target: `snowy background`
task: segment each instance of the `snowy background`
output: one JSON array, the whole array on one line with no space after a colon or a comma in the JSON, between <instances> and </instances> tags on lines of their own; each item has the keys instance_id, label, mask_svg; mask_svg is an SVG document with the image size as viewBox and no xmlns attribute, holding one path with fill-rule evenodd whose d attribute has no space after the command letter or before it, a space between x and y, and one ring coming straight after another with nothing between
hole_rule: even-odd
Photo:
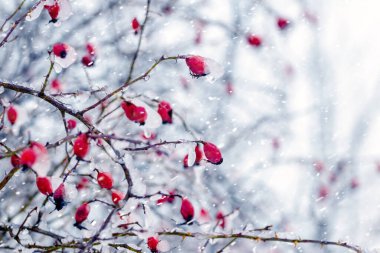
<instances>
[{"instance_id":1,"label":"snowy background","mask_svg":"<svg viewBox=\"0 0 380 253\"><path fill-rule=\"evenodd\" d=\"M143 73L160 57L193 54L213 59L225 69L224 75L212 83L205 78L192 78L183 60L163 62L144 80L125 90L124 98L143 94L150 98L169 101L176 112L182 116L199 139L211 141L221 148L224 160L220 167L205 163L198 167L184 170L181 162L190 145L164 146L161 150L167 155L159 156L154 152L139 154L125 152L125 158L132 169L136 193L142 194L175 189L195 202L196 212L205 207L213 218L218 210L234 214L227 219L226 233L239 232L248 224L256 228L273 224L273 230L286 237L347 242L372 251L380 247L379 213L380 201L380 139L379 130L380 78L378 71L380 65L379 2L374 0L338 0L334 1L272 0L261 1L207 0L199 1L153 1L135 70L134 78ZM92 104L125 81L138 39L129 25L134 17L144 20L146 1L78 1L72 1L73 15L58 27L48 23L49 17L45 10L36 21L22 23L12 35L19 37L0 48L0 80L39 89L49 68L48 50L57 42L65 42L76 48L78 60L61 73L51 75L63 82L63 92L80 92L80 96L59 96L59 100L78 110ZM15 149L26 145L29 139L44 143L57 141L66 135L59 112L41 100L24 95L14 101L14 92L3 91L0 96L3 105L7 106L10 100L20 111L20 121L12 128L7 121L0 133L0 140ZM94 235L108 211L102 204L94 204L89 231L77 231L72 226L75 207L86 199L108 197L100 189L77 192L75 186L78 180L72 178L71 205L60 213L45 214L43 227L64 233L69 240ZM45 197L37 195L26 210L19 210L37 190L34 184L34 175L19 172L1 192L0 215L2 224L20 224L31 207L40 205ZM342 248L269 243L245 242L239 240L225 252L349 252ZM179 220L179 201L173 206L157 206L147 201L151 215L136 212L135 218L152 231L173 227L172 219ZM142 128L127 120L120 109L96 127L107 133L138 139ZM80 166L80 173L85 174L100 166L120 180L123 172L99 148L93 147L90 156L91 164ZM192 139L191 135L184 130L180 120L175 118L173 125L164 125L155 130L159 140ZM87 42L93 43L98 51L94 68L84 68L80 62ZM48 151L52 162L49 174L59 182L60 169L54 169L66 155L64 147ZM12 13L19 3L14 0L0 0L0 24ZM191 245L169 237L172 251L194 252L202 243ZM252 33L262 37L262 45L258 48L248 44L246 36ZM281 16L291 21L284 31L277 28L276 19ZM11 170L9 159L1 159L0 164L4 175ZM217 252L226 242L212 242L207 252ZM20 247L5 235L0 235L5 246ZM116 218L104 234L111 234L120 221ZM189 227L189 231L211 231L214 224L209 228ZM135 203L130 200L124 211L134 210ZM33 1L27 1L20 12L24 14ZM79 124L75 132L88 130L83 124ZM122 190L127 182L119 180L116 185ZM98 110L87 115L96 121ZM95 96L89 92L100 88L104 89ZM120 106L118 102L110 105L109 111ZM170 14L162 11L168 6L172 8ZM126 143L116 143L117 148L124 148ZM6 26L0 37L0 41L8 31ZM48 213L54 206L45 206ZM37 238L27 237L28 242Z\"/></svg>"}]
</instances>

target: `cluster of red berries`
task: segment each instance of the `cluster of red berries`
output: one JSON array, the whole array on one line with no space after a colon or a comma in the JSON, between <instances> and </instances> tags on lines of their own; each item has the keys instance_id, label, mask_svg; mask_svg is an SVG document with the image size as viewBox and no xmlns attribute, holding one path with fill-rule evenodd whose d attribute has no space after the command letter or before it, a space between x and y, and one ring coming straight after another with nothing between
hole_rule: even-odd
<instances>
[{"instance_id":1,"label":"cluster of red berries","mask_svg":"<svg viewBox=\"0 0 380 253\"><path fill-rule=\"evenodd\" d=\"M87 43L86 48L87 55L83 56L81 61L84 66L89 67L93 66L95 62L96 57L96 53L94 45L90 43Z\"/></svg>"}]
</instances>

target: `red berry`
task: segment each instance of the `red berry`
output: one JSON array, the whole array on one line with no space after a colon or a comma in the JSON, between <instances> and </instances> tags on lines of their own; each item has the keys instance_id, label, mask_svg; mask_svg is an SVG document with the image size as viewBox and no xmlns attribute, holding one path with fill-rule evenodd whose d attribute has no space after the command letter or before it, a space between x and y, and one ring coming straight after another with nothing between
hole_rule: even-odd
<instances>
[{"instance_id":1,"label":"red berry","mask_svg":"<svg viewBox=\"0 0 380 253\"><path fill-rule=\"evenodd\" d=\"M170 104L169 103L165 101L161 101L158 106L158 110L157 111L160 116L161 116L163 123L164 124L168 123L171 124L172 122L172 117L173 111Z\"/></svg>"},{"instance_id":2,"label":"red berry","mask_svg":"<svg viewBox=\"0 0 380 253\"><path fill-rule=\"evenodd\" d=\"M76 121L72 119L68 119L70 120L67 120L67 128L70 130L74 129L76 126Z\"/></svg>"},{"instance_id":3,"label":"red berry","mask_svg":"<svg viewBox=\"0 0 380 253\"><path fill-rule=\"evenodd\" d=\"M158 252L158 251L157 247L159 242L158 238L154 237L148 237L147 242L148 248L150 249L152 253L154 253Z\"/></svg>"},{"instance_id":4,"label":"red berry","mask_svg":"<svg viewBox=\"0 0 380 253\"><path fill-rule=\"evenodd\" d=\"M200 165L200 163L203 157L203 153L201 149L199 144L197 144L195 148L196 159L195 160L195 165Z\"/></svg>"},{"instance_id":5,"label":"red berry","mask_svg":"<svg viewBox=\"0 0 380 253\"><path fill-rule=\"evenodd\" d=\"M111 189L113 185L113 179L111 174L107 172L98 172L97 180L100 187L103 188L107 189Z\"/></svg>"},{"instance_id":6,"label":"red berry","mask_svg":"<svg viewBox=\"0 0 380 253\"><path fill-rule=\"evenodd\" d=\"M14 168L16 168L20 167L21 163L20 157L16 154L15 154L11 156L11 163Z\"/></svg>"},{"instance_id":7,"label":"red berry","mask_svg":"<svg viewBox=\"0 0 380 253\"><path fill-rule=\"evenodd\" d=\"M162 196L161 198L157 200L157 205L160 205L167 202L169 203L173 203L175 199L175 190L169 192L169 195Z\"/></svg>"},{"instance_id":8,"label":"red berry","mask_svg":"<svg viewBox=\"0 0 380 253\"><path fill-rule=\"evenodd\" d=\"M54 192L53 197L55 199L64 199L65 197L65 188L64 183L61 183L58 187Z\"/></svg>"},{"instance_id":9,"label":"red berry","mask_svg":"<svg viewBox=\"0 0 380 253\"><path fill-rule=\"evenodd\" d=\"M111 191L112 193L111 195L113 203L117 205L118 205L119 201L123 199L124 199L125 195L124 193L117 190L113 190Z\"/></svg>"},{"instance_id":10,"label":"red berry","mask_svg":"<svg viewBox=\"0 0 380 253\"><path fill-rule=\"evenodd\" d=\"M319 190L319 198L325 198L327 197L329 193L329 189L325 186L321 186Z\"/></svg>"},{"instance_id":11,"label":"red berry","mask_svg":"<svg viewBox=\"0 0 380 253\"><path fill-rule=\"evenodd\" d=\"M205 209L203 207L200 211L200 216L203 220L208 221L210 218L208 211Z\"/></svg>"},{"instance_id":12,"label":"red berry","mask_svg":"<svg viewBox=\"0 0 380 253\"><path fill-rule=\"evenodd\" d=\"M61 84L59 80L58 79L54 79L53 81L52 79L51 85L52 89L53 89L59 92L60 91L62 90Z\"/></svg>"},{"instance_id":13,"label":"red berry","mask_svg":"<svg viewBox=\"0 0 380 253\"><path fill-rule=\"evenodd\" d=\"M145 124L145 122L147 118L147 113L144 107L135 107L135 109L133 115L133 121L135 121L135 122L140 124L141 125Z\"/></svg>"},{"instance_id":14,"label":"red berry","mask_svg":"<svg viewBox=\"0 0 380 253\"><path fill-rule=\"evenodd\" d=\"M142 125L146 123L145 122L147 118L147 113L144 107L140 107L133 104L132 103L123 101L121 104L122 109L124 110L125 114L129 120L133 121Z\"/></svg>"},{"instance_id":15,"label":"red berry","mask_svg":"<svg viewBox=\"0 0 380 253\"><path fill-rule=\"evenodd\" d=\"M136 17L132 20L131 24L132 28L135 32L136 35L140 29L140 24Z\"/></svg>"},{"instance_id":16,"label":"red berry","mask_svg":"<svg viewBox=\"0 0 380 253\"><path fill-rule=\"evenodd\" d=\"M88 54L92 56L96 55L95 54L95 48L93 44L91 43L87 43L86 48Z\"/></svg>"},{"instance_id":17,"label":"red berry","mask_svg":"<svg viewBox=\"0 0 380 253\"><path fill-rule=\"evenodd\" d=\"M78 225L85 221L87 218L90 212L90 205L88 203L84 203L79 207L77 209L75 215L75 220L77 225Z\"/></svg>"},{"instance_id":18,"label":"red berry","mask_svg":"<svg viewBox=\"0 0 380 253\"><path fill-rule=\"evenodd\" d=\"M55 43L53 47L53 51L54 55L59 56L57 57L65 58L67 56L67 52L68 46L66 44L62 43Z\"/></svg>"},{"instance_id":19,"label":"red berry","mask_svg":"<svg viewBox=\"0 0 380 253\"><path fill-rule=\"evenodd\" d=\"M13 125L14 125L17 119L18 115L18 114L14 106L10 106L7 111L7 117L9 122Z\"/></svg>"},{"instance_id":20,"label":"red berry","mask_svg":"<svg viewBox=\"0 0 380 253\"><path fill-rule=\"evenodd\" d=\"M89 181L86 177L83 177L79 182L76 187L78 191L83 189L87 188Z\"/></svg>"},{"instance_id":21,"label":"red berry","mask_svg":"<svg viewBox=\"0 0 380 253\"><path fill-rule=\"evenodd\" d=\"M31 168L36 161L37 159L37 155L33 148L25 148L21 154L20 159L20 163L21 165L26 167Z\"/></svg>"},{"instance_id":22,"label":"red berry","mask_svg":"<svg viewBox=\"0 0 380 253\"><path fill-rule=\"evenodd\" d=\"M51 195L53 194L53 190L51 182L49 178L47 177L37 177L36 181L37 187L40 192L45 195Z\"/></svg>"},{"instance_id":23,"label":"red berry","mask_svg":"<svg viewBox=\"0 0 380 253\"><path fill-rule=\"evenodd\" d=\"M180 212L181 212L182 217L188 222L192 220L194 216L194 208L192 204L188 199L184 198L182 201L181 208Z\"/></svg>"},{"instance_id":24,"label":"red berry","mask_svg":"<svg viewBox=\"0 0 380 253\"><path fill-rule=\"evenodd\" d=\"M262 40L259 36L255 35L248 35L247 38L248 43L252 46L256 47L260 47L262 44Z\"/></svg>"},{"instance_id":25,"label":"red berry","mask_svg":"<svg viewBox=\"0 0 380 253\"><path fill-rule=\"evenodd\" d=\"M324 169L324 165L322 161L315 161L313 165L315 170L317 173L321 173Z\"/></svg>"},{"instance_id":26,"label":"red berry","mask_svg":"<svg viewBox=\"0 0 380 253\"><path fill-rule=\"evenodd\" d=\"M57 19L59 14L60 8L60 7L56 0L54 4L50 6L46 5L44 7L48 12L52 20L50 21L54 23L58 20Z\"/></svg>"},{"instance_id":27,"label":"red berry","mask_svg":"<svg viewBox=\"0 0 380 253\"><path fill-rule=\"evenodd\" d=\"M278 138L273 138L272 141L272 147L274 150L278 150L280 147L280 142Z\"/></svg>"},{"instance_id":28,"label":"red berry","mask_svg":"<svg viewBox=\"0 0 380 253\"><path fill-rule=\"evenodd\" d=\"M74 142L74 146L73 147L74 153L78 158L83 159L87 154L89 150L89 145L88 138L86 134L80 134Z\"/></svg>"},{"instance_id":29,"label":"red berry","mask_svg":"<svg viewBox=\"0 0 380 253\"><path fill-rule=\"evenodd\" d=\"M186 63L190 70L192 75L197 76L204 76L210 73L209 72L207 69L207 66L205 62L205 58L200 56L189 56L185 58L186 62Z\"/></svg>"},{"instance_id":30,"label":"red berry","mask_svg":"<svg viewBox=\"0 0 380 253\"><path fill-rule=\"evenodd\" d=\"M359 181L355 178L354 177L351 181L350 185L351 189L355 189L359 187Z\"/></svg>"},{"instance_id":31,"label":"red berry","mask_svg":"<svg viewBox=\"0 0 380 253\"><path fill-rule=\"evenodd\" d=\"M234 87L232 83L230 82L228 82L226 86L226 91L228 95L232 95L234 91Z\"/></svg>"},{"instance_id":32,"label":"red berry","mask_svg":"<svg viewBox=\"0 0 380 253\"><path fill-rule=\"evenodd\" d=\"M189 167L188 162L188 154L184 157L183 162L183 166L184 168L188 168Z\"/></svg>"},{"instance_id":33,"label":"red berry","mask_svg":"<svg viewBox=\"0 0 380 253\"><path fill-rule=\"evenodd\" d=\"M126 117L130 120L132 120L134 110L136 106L133 104L129 102L123 101L121 104L121 106L125 113Z\"/></svg>"},{"instance_id":34,"label":"red berry","mask_svg":"<svg viewBox=\"0 0 380 253\"><path fill-rule=\"evenodd\" d=\"M289 26L290 22L287 19L280 17L277 20L277 25L280 30L284 30L285 29Z\"/></svg>"},{"instance_id":35,"label":"red berry","mask_svg":"<svg viewBox=\"0 0 380 253\"><path fill-rule=\"evenodd\" d=\"M226 224L225 218L224 214L220 211L219 211L216 216L216 218L220 227L224 229Z\"/></svg>"},{"instance_id":36,"label":"red berry","mask_svg":"<svg viewBox=\"0 0 380 253\"><path fill-rule=\"evenodd\" d=\"M85 56L81 58L83 59L81 61L84 66L89 67L93 66L94 64L93 57L92 57L88 55Z\"/></svg>"},{"instance_id":37,"label":"red berry","mask_svg":"<svg viewBox=\"0 0 380 253\"><path fill-rule=\"evenodd\" d=\"M60 210L66 205L65 198L65 192L66 194L64 183L61 183L58 188L54 191L53 196L55 206L56 204L56 209L59 210Z\"/></svg>"},{"instance_id":38,"label":"red berry","mask_svg":"<svg viewBox=\"0 0 380 253\"><path fill-rule=\"evenodd\" d=\"M203 144L203 148L205 156L210 163L217 165L221 164L223 161L222 155L218 147L211 143L205 142Z\"/></svg>"}]
</instances>

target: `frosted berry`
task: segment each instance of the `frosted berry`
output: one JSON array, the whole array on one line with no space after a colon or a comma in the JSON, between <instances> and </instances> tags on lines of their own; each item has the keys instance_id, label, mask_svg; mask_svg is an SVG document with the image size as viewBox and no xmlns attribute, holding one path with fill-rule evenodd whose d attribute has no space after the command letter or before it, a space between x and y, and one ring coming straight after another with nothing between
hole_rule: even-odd
<instances>
[{"instance_id":1,"label":"frosted berry","mask_svg":"<svg viewBox=\"0 0 380 253\"><path fill-rule=\"evenodd\" d=\"M111 174L107 172L98 172L97 180L100 187L103 188L107 189L111 189L113 185L113 179Z\"/></svg>"},{"instance_id":2,"label":"frosted berry","mask_svg":"<svg viewBox=\"0 0 380 253\"><path fill-rule=\"evenodd\" d=\"M277 20L277 25L280 30L282 30L286 29L289 25L290 24L289 20L286 19L282 17L278 17Z\"/></svg>"},{"instance_id":3,"label":"frosted berry","mask_svg":"<svg viewBox=\"0 0 380 253\"><path fill-rule=\"evenodd\" d=\"M73 145L74 154L78 157L76 158L82 159L86 156L89 150L89 145L88 138L86 134L80 134L74 142L74 147Z\"/></svg>"},{"instance_id":4,"label":"frosted berry","mask_svg":"<svg viewBox=\"0 0 380 253\"><path fill-rule=\"evenodd\" d=\"M67 203L65 200L65 195L66 193L64 183L61 183L58 188L54 191L53 196L55 206L58 211L62 209Z\"/></svg>"},{"instance_id":5,"label":"frosted berry","mask_svg":"<svg viewBox=\"0 0 380 253\"><path fill-rule=\"evenodd\" d=\"M203 157L203 153L201 149L199 144L197 144L195 148L196 159L195 160L195 165L200 165L200 163Z\"/></svg>"},{"instance_id":6,"label":"frosted berry","mask_svg":"<svg viewBox=\"0 0 380 253\"><path fill-rule=\"evenodd\" d=\"M55 55L61 58L65 58L67 55L68 46L64 43L55 43L53 47L53 51L54 55Z\"/></svg>"},{"instance_id":7,"label":"frosted berry","mask_svg":"<svg viewBox=\"0 0 380 253\"><path fill-rule=\"evenodd\" d=\"M95 56L95 51L96 53L94 45L91 43L87 43L86 48L88 54L92 56Z\"/></svg>"},{"instance_id":8,"label":"frosted berry","mask_svg":"<svg viewBox=\"0 0 380 253\"><path fill-rule=\"evenodd\" d=\"M203 144L203 148L205 156L210 163L217 165L221 164L223 161L222 155L218 147L211 143L205 142Z\"/></svg>"},{"instance_id":9,"label":"frosted berry","mask_svg":"<svg viewBox=\"0 0 380 253\"><path fill-rule=\"evenodd\" d=\"M62 90L62 86L59 80L57 79L53 79L51 83L51 88L56 91L59 92Z\"/></svg>"},{"instance_id":10,"label":"frosted berry","mask_svg":"<svg viewBox=\"0 0 380 253\"><path fill-rule=\"evenodd\" d=\"M216 214L216 218L220 227L223 229L225 228L226 224L226 222L224 214L220 211Z\"/></svg>"},{"instance_id":11,"label":"frosted berry","mask_svg":"<svg viewBox=\"0 0 380 253\"><path fill-rule=\"evenodd\" d=\"M83 227L81 226L81 222L82 223L87 219L91 209L89 204L87 203L83 203L82 205L77 208L75 215L75 223L74 225L81 229L85 227Z\"/></svg>"},{"instance_id":12,"label":"frosted berry","mask_svg":"<svg viewBox=\"0 0 380 253\"><path fill-rule=\"evenodd\" d=\"M114 204L118 205L119 201L122 201L120 200L124 199L125 195L123 192L116 190L112 190L111 193L112 200Z\"/></svg>"},{"instance_id":13,"label":"frosted berry","mask_svg":"<svg viewBox=\"0 0 380 253\"><path fill-rule=\"evenodd\" d=\"M7 117L9 122L13 125L15 124L17 119L18 115L17 111L14 106L10 106L7 111Z\"/></svg>"},{"instance_id":14,"label":"frosted berry","mask_svg":"<svg viewBox=\"0 0 380 253\"><path fill-rule=\"evenodd\" d=\"M133 29L135 34L137 34L139 31L141 27L141 26L139 22L136 17L134 18L133 19L131 23L132 29Z\"/></svg>"},{"instance_id":15,"label":"frosted berry","mask_svg":"<svg viewBox=\"0 0 380 253\"><path fill-rule=\"evenodd\" d=\"M121 105L122 109L124 110L125 114L129 120L133 121L140 124L140 125L144 125L147 118L147 113L144 107L140 107L135 105L132 103L123 101Z\"/></svg>"},{"instance_id":16,"label":"frosted berry","mask_svg":"<svg viewBox=\"0 0 380 253\"><path fill-rule=\"evenodd\" d=\"M256 47L260 47L262 45L262 41L261 37L260 37L256 35L248 35L247 38L247 42L252 46Z\"/></svg>"},{"instance_id":17,"label":"frosted berry","mask_svg":"<svg viewBox=\"0 0 380 253\"><path fill-rule=\"evenodd\" d=\"M181 208L180 212L184 220L187 222L191 221L194 217L194 208L192 204L188 199L184 198L182 201Z\"/></svg>"},{"instance_id":18,"label":"frosted berry","mask_svg":"<svg viewBox=\"0 0 380 253\"><path fill-rule=\"evenodd\" d=\"M69 130L73 130L76 126L76 121L74 119L71 119L67 120L67 127Z\"/></svg>"},{"instance_id":19,"label":"frosted berry","mask_svg":"<svg viewBox=\"0 0 380 253\"><path fill-rule=\"evenodd\" d=\"M20 167L21 163L20 157L16 154L15 154L11 156L11 163L14 168L16 168Z\"/></svg>"},{"instance_id":20,"label":"frosted berry","mask_svg":"<svg viewBox=\"0 0 380 253\"><path fill-rule=\"evenodd\" d=\"M158 110L157 111L160 116L161 116L163 123L163 124L167 124L167 123L171 124L173 122L172 117L173 111L170 104L169 103L165 101L161 101L158 106Z\"/></svg>"},{"instance_id":21,"label":"frosted berry","mask_svg":"<svg viewBox=\"0 0 380 253\"><path fill-rule=\"evenodd\" d=\"M320 187L319 190L319 198L325 198L327 197L329 193L329 188L328 190L327 186L324 186L324 185Z\"/></svg>"},{"instance_id":22,"label":"frosted berry","mask_svg":"<svg viewBox=\"0 0 380 253\"><path fill-rule=\"evenodd\" d=\"M53 194L53 191L52 184L49 178L47 177L37 177L36 182L37 187L40 192L45 195L47 195L49 196Z\"/></svg>"},{"instance_id":23,"label":"frosted berry","mask_svg":"<svg viewBox=\"0 0 380 253\"><path fill-rule=\"evenodd\" d=\"M184 157L183 162L183 166L184 168L188 168L189 167L188 162L188 154Z\"/></svg>"},{"instance_id":24,"label":"frosted berry","mask_svg":"<svg viewBox=\"0 0 380 253\"><path fill-rule=\"evenodd\" d=\"M94 64L94 62L93 57L92 57L88 55L84 56L83 56L81 61L84 66L89 67L93 66Z\"/></svg>"},{"instance_id":25,"label":"frosted berry","mask_svg":"<svg viewBox=\"0 0 380 253\"><path fill-rule=\"evenodd\" d=\"M158 248L159 241L157 237L148 237L147 239L147 243L148 247L152 253L157 253L158 251L157 246Z\"/></svg>"},{"instance_id":26,"label":"frosted berry","mask_svg":"<svg viewBox=\"0 0 380 253\"><path fill-rule=\"evenodd\" d=\"M192 75L196 77L204 76L210 73L209 72L209 71L204 57L191 55L185 58L186 63Z\"/></svg>"},{"instance_id":27,"label":"frosted berry","mask_svg":"<svg viewBox=\"0 0 380 253\"><path fill-rule=\"evenodd\" d=\"M54 4L49 6L47 5L44 6L44 7L48 12L51 18L52 19L48 22L56 23L58 20L58 16L60 11L60 7L57 1L56 0Z\"/></svg>"},{"instance_id":28,"label":"frosted berry","mask_svg":"<svg viewBox=\"0 0 380 253\"><path fill-rule=\"evenodd\" d=\"M20 159L20 164L25 168L31 168L36 161L37 159L37 155L34 149L32 148L25 148L21 154Z\"/></svg>"}]
</instances>

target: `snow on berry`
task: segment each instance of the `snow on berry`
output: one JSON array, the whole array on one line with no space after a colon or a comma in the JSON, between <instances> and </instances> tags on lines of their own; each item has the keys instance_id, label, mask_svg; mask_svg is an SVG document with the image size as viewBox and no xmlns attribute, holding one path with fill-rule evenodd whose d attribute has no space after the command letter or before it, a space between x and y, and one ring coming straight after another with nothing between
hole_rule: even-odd
<instances>
[{"instance_id":1,"label":"snow on berry","mask_svg":"<svg viewBox=\"0 0 380 253\"><path fill-rule=\"evenodd\" d=\"M58 21L64 21L68 19L72 14L72 8L70 3L69 0L44 0L37 3L37 6L34 7L32 11L28 13L25 19L28 21L32 21L38 18L41 14L44 9L47 11L51 19L49 22L56 23L56 25L60 25Z\"/></svg>"},{"instance_id":2,"label":"snow on berry","mask_svg":"<svg viewBox=\"0 0 380 253\"><path fill-rule=\"evenodd\" d=\"M55 63L54 64L54 68L57 73L58 73L63 69L61 68L66 68L73 64L77 58L77 54L74 48L65 43L60 42L53 45L52 52L50 55L50 60Z\"/></svg>"},{"instance_id":3,"label":"snow on berry","mask_svg":"<svg viewBox=\"0 0 380 253\"><path fill-rule=\"evenodd\" d=\"M190 71L190 74L195 77L198 78L203 76L207 76L207 80L211 82L215 81L223 75L224 71L222 66L213 60L211 59L200 56L194 55L188 55L185 57L185 61Z\"/></svg>"}]
</instances>

